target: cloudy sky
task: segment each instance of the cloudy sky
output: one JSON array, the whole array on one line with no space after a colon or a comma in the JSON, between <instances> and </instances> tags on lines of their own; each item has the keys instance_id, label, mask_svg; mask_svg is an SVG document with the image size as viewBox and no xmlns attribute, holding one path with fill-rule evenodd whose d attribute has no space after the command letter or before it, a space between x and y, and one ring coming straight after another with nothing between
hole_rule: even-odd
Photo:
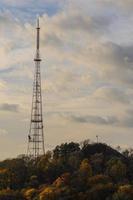
<instances>
[{"instance_id":1,"label":"cloudy sky","mask_svg":"<svg viewBox=\"0 0 133 200\"><path fill-rule=\"evenodd\" d=\"M20 154L26 153L27 143L27 137L29 129L31 105L32 93L32 86L34 69L35 41L36 34L35 30L36 18L40 14L41 34L41 56L43 60L41 64L42 76L43 107L45 134L45 146L47 150L53 148L59 143L73 141L82 141L89 138L92 141L96 141L96 134L101 142L106 142L113 146L120 146L124 148L133 146L133 0L46 0L0 0L0 159L16 156Z\"/></svg>"}]
</instances>

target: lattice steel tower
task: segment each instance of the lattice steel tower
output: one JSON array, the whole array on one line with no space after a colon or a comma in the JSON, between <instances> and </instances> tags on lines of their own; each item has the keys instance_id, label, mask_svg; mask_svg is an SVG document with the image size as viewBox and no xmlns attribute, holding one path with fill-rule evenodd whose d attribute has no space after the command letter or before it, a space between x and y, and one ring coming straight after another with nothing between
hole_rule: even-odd
<instances>
[{"instance_id":1,"label":"lattice steel tower","mask_svg":"<svg viewBox=\"0 0 133 200\"><path fill-rule=\"evenodd\" d=\"M40 33L39 18L37 21L37 30L36 53L34 61L35 61L35 70L33 86L33 91L32 104L31 115L30 128L28 138L28 149L27 153L29 157L30 156L34 158L36 158L39 156L44 154L44 140L43 123L42 104L41 85L41 80L40 63L41 61L39 49L40 45Z\"/></svg>"}]
</instances>

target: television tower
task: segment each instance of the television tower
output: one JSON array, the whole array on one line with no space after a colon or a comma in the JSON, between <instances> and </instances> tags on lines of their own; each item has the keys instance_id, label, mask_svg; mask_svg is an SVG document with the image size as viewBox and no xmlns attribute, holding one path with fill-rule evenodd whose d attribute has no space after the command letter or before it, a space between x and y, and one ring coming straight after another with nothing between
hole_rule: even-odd
<instances>
[{"instance_id":1,"label":"television tower","mask_svg":"<svg viewBox=\"0 0 133 200\"><path fill-rule=\"evenodd\" d=\"M36 158L45 153L44 146L44 140L43 123L42 104L41 85L41 78L40 63L41 61L39 47L40 49L40 31L39 18L37 21L37 34L36 49L36 53L34 61L35 63L35 72L34 76L33 89L32 104L31 115L30 128L28 138L28 147L27 152L28 156L29 156L36 159Z\"/></svg>"}]
</instances>

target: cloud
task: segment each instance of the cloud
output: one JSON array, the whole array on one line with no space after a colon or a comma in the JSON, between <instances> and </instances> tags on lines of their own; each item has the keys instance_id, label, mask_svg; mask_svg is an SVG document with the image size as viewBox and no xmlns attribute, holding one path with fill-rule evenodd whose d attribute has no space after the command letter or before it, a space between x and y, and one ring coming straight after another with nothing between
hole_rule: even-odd
<instances>
[{"instance_id":1,"label":"cloud","mask_svg":"<svg viewBox=\"0 0 133 200\"><path fill-rule=\"evenodd\" d=\"M128 46L124 45L120 45L110 42L105 42L93 41L93 42L90 46L86 43L86 47L82 47L79 49L74 53L72 58L75 63L76 61L78 65L84 65L91 69L95 67L95 68L101 77L98 78L104 79L107 82L113 82L115 81L121 83L127 84L131 86L133 82L133 69L132 64L133 66L133 59L132 61L133 53L132 55L133 50L133 46L132 45ZM77 57L79 58L77 61Z\"/></svg>"},{"instance_id":2,"label":"cloud","mask_svg":"<svg viewBox=\"0 0 133 200\"><path fill-rule=\"evenodd\" d=\"M2 124L6 124L7 131L12 130L11 136L17 144L24 142L27 137L27 128L29 124L23 119L30 119L30 115L32 92L32 87L34 68L35 41L36 37L35 26L35 22L36 14L40 14L41 38L40 48L42 60L41 66L42 78L43 110L45 118L46 129L46 143L55 145L65 139L73 137L76 141L86 137L93 138L95 133L103 132L110 133L110 139L115 142L116 136L122 133L126 138L132 131L132 115L126 112L126 110L131 110L133 101L133 91L132 87L133 83L133 29L131 25L133 21L133 17L132 12L128 13L129 7L132 9L132 1L96 0L72 0L65 1L53 0L36 0L24 1L8 0L0 2L4 4L4 8L0 15L0 53L1 57L0 68L0 84L1 100L0 109L3 113L9 110L8 117L1 116ZM12 113L20 112L14 120L12 117ZM47 115L48 112L55 112L56 114ZM8 100L6 99L10 99L10 103L2 103ZM18 139L18 130L20 133ZM54 134L59 136L55 138ZM21 110L19 104L23 108ZM83 134L81 136L81 129Z\"/></svg>"},{"instance_id":3,"label":"cloud","mask_svg":"<svg viewBox=\"0 0 133 200\"><path fill-rule=\"evenodd\" d=\"M103 99L101 100L106 101L113 103L119 103L126 104L130 104L130 96L127 94L126 93L123 89L116 88L106 87L102 87L98 89L94 92L93 96L94 94L93 98Z\"/></svg>"},{"instance_id":4,"label":"cloud","mask_svg":"<svg viewBox=\"0 0 133 200\"><path fill-rule=\"evenodd\" d=\"M100 56L99 57L101 56L100 64L104 66L103 67L102 71L105 78L105 79L109 79L113 81L113 80L120 83L127 84L131 86L133 82L133 78L132 77L133 73L133 69L132 64L133 66L133 61L132 56L133 58L132 50L133 52L133 46L124 46L111 43L107 43L106 46L101 46L102 51Z\"/></svg>"},{"instance_id":5,"label":"cloud","mask_svg":"<svg viewBox=\"0 0 133 200\"><path fill-rule=\"evenodd\" d=\"M21 1L13 0L0 0L6 4L11 5L19 6L30 5L36 2L35 0L28 0L30 1L25 0ZM58 3L61 1L59 0L39 0L38 2L38 6L41 2L41 4L47 3L48 5L48 3L55 4L53 3Z\"/></svg>"},{"instance_id":6,"label":"cloud","mask_svg":"<svg viewBox=\"0 0 133 200\"><path fill-rule=\"evenodd\" d=\"M58 60L62 58L62 61L66 62L67 61L71 63L69 64L75 66L76 64L80 65L88 66L89 70L94 69L101 75L100 79L105 79L105 81L110 81L114 82L114 81L125 84L132 85L133 79L133 70L132 66L133 62L133 48L132 44L128 45L120 44L110 41L109 42L110 25L111 25L113 29L114 17L108 17L101 14L98 16L87 16L79 11L74 12L65 12L58 14L52 18L50 18L46 15L42 17L42 32L44 35L43 45L49 49L55 49L53 52L53 56L56 56L56 60L58 56ZM44 28L45 26L48 28L43 29L43 24L45 20ZM105 40L102 38L106 38ZM57 55L55 55L55 51Z\"/></svg>"},{"instance_id":7,"label":"cloud","mask_svg":"<svg viewBox=\"0 0 133 200\"><path fill-rule=\"evenodd\" d=\"M4 103L0 105L0 110L3 111L16 112L20 111L19 110L19 105L17 104L12 104Z\"/></svg>"},{"instance_id":8,"label":"cloud","mask_svg":"<svg viewBox=\"0 0 133 200\"><path fill-rule=\"evenodd\" d=\"M47 33L45 34L44 45L49 45L56 48L56 47L60 48L58 47L62 47L63 49L64 43L60 38L59 36L53 33Z\"/></svg>"},{"instance_id":9,"label":"cloud","mask_svg":"<svg viewBox=\"0 0 133 200\"><path fill-rule=\"evenodd\" d=\"M126 115L122 118L120 125L128 128L133 128L133 110L131 109L130 109L126 111Z\"/></svg>"},{"instance_id":10,"label":"cloud","mask_svg":"<svg viewBox=\"0 0 133 200\"><path fill-rule=\"evenodd\" d=\"M100 0L100 2L114 5L115 6L116 5L121 7L122 8L130 8L131 10L131 7L133 4L132 0L125 0L127 1L121 0L116 0L118 1L112 0Z\"/></svg>"},{"instance_id":11,"label":"cloud","mask_svg":"<svg viewBox=\"0 0 133 200\"><path fill-rule=\"evenodd\" d=\"M118 121L117 117L113 116L106 116L90 115L84 115L75 113L63 112L51 112L47 114L49 115L47 116L54 116L56 118L60 118L60 121L65 120L69 121L67 122L72 122L82 124L87 124L104 125L113 125L117 124L119 120Z\"/></svg>"},{"instance_id":12,"label":"cloud","mask_svg":"<svg viewBox=\"0 0 133 200\"><path fill-rule=\"evenodd\" d=\"M86 32L86 30L89 34L91 33L96 34L103 33L106 29L106 32L109 26L113 21L113 17L106 17L102 15L96 16L87 15L82 13L81 14L79 10L75 11L71 11L66 13L65 12L58 16L54 18L55 23L61 28L67 31L67 32L69 31L73 32L72 31L76 32L77 31Z\"/></svg>"},{"instance_id":13,"label":"cloud","mask_svg":"<svg viewBox=\"0 0 133 200\"><path fill-rule=\"evenodd\" d=\"M7 89L7 85L6 81L0 80L0 90L4 90Z\"/></svg>"},{"instance_id":14,"label":"cloud","mask_svg":"<svg viewBox=\"0 0 133 200\"><path fill-rule=\"evenodd\" d=\"M5 1L2 0L2 2L8 5L10 5L15 6L13 5L17 6L28 5L26 4L32 3L30 2L34 0L30 0L29 3L28 2L24 0L24 1L10 0L3 0Z\"/></svg>"},{"instance_id":15,"label":"cloud","mask_svg":"<svg viewBox=\"0 0 133 200\"><path fill-rule=\"evenodd\" d=\"M9 133L8 132L6 129L0 129L0 136L5 136Z\"/></svg>"}]
</instances>

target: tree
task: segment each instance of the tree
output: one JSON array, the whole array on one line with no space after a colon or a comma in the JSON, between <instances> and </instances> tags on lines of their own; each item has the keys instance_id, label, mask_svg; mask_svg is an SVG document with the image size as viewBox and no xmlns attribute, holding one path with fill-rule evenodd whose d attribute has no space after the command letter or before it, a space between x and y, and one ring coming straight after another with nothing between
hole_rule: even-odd
<instances>
[{"instance_id":1,"label":"tree","mask_svg":"<svg viewBox=\"0 0 133 200\"><path fill-rule=\"evenodd\" d=\"M79 168L81 162L83 158L81 151L76 151L74 152L73 152L68 156L67 161L70 171L73 172L78 168Z\"/></svg>"},{"instance_id":2,"label":"tree","mask_svg":"<svg viewBox=\"0 0 133 200\"><path fill-rule=\"evenodd\" d=\"M56 200L57 199L57 195L54 187L46 187L40 194L40 200Z\"/></svg>"},{"instance_id":3,"label":"tree","mask_svg":"<svg viewBox=\"0 0 133 200\"><path fill-rule=\"evenodd\" d=\"M6 160L4 163L5 167L8 171L8 177L9 187L12 189L18 189L24 187L24 185L27 179L27 167L25 161L22 159L16 158L18 159Z\"/></svg>"},{"instance_id":4,"label":"tree","mask_svg":"<svg viewBox=\"0 0 133 200\"><path fill-rule=\"evenodd\" d=\"M127 168L125 164L119 159L115 158L114 158L110 160L109 160L107 164L107 173L114 181L118 182L123 181L123 180L126 176L127 172Z\"/></svg>"},{"instance_id":5,"label":"tree","mask_svg":"<svg viewBox=\"0 0 133 200\"><path fill-rule=\"evenodd\" d=\"M53 151L53 157L57 159L61 157L66 158L68 158L66 157L70 155L74 152L76 152L80 151L80 148L78 143L70 142L72 143L66 143L56 147Z\"/></svg>"},{"instance_id":6,"label":"tree","mask_svg":"<svg viewBox=\"0 0 133 200\"><path fill-rule=\"evenodd\" d=\"M57 187L61 187L67 185L69 185L70 181L70 175L71 177L70 173L65 173L63 174L55 180L54 185Z\"/></svg>"},{"instance_id":7,"label":"tree","mask_svg":"<svg viewBox=\"0 0 133 200\"><path fill-rule=\"evenodd\" d=\"M9 190L1 190L0 193L0 200L26 200L23 195L19 192L16 192L12 190L8 189Z\"/></svg>"},{"instance_id":8,"label":"tree","mask_svg":"<svg viewBox=\"0 0 133 200\"><path fill-rule=\"evenodd\" d=\"M24 196L25 196L27 200L34 200L36 198L37 194L37 190L33 188L29 188L31 189L26 190L24 194Z\"/></svg>"},{"instance_id":9,"label":"tree","mask_svg":"<svg viewBox=\"0 0 133 200\"><path fill-rule=\"evenodd\" d=\"M106 184L111 183L111 181L109 177L105 175L101 174L100 174L98 175L97 175L90 177L88 182L89 182L90 187L93 187L94 185L101 184Z\"/></svg>"},{"instance_id":10,"label":"tree","mask_svg":"<svg viewBox=\"0 0 133 200\"><path fill-rule=\"evenodd\" d=\"M105 200L110 197L112 197L113 194L115 190L113 184L111 183L107 183L109 184L97 184L90 189L87 193L87 195L88 199L95 200Z\"/></svg>"},{"instance_id":11,"label":"tree","mask_svg":"<svg viewBox=\"0 0 133 200\"><path fill-rule=\"evenodd\" d=\"M76 171L78 172L74 174L72 182L73 187L80 192L85 192L86 188L87 190L88 184L88 180L90 176L91 178L92 174L92 169L88 159L83 159L81 163L78 171Z\"/></svg>"},{"instance_id":12,"label":"tree","mask_svg":"<svg viewBox=\"0 0 133 200\"><path fill-rule=\"evenodd\" d=\"M88 159L84 159L81 163L79 170L80 175L84 177L89 178L91 175L92 177L92 168L90 164Z\"/></svg>"},{"instance_id":13,"label":"tree","mask_svg":"<svg viewBox=\"0 0 133 200\"><path fill-rule=\"evenodd\" d=\"M0 169L0 189L3 190L1 189L5 189L9 188L10 184L10 180L9 176L10 178L9 170L7 169Z\"/></svg>"},{"instance_id":14,"label":"tree","mask_svg":"<svg viewBox=\"0 0 133 200\"><path fill-rule=\"evenodd\" d=\"M132 200L133 198L133 186L129 185L122 185L124 186L120 186L118 190L113 196L113 200Z\"/></svg>"},{"instance_id":15,"label":"tree","mask_svg":"<svg viewBox=\"0 0 133 200\"><path fill-rule=\"evenodd\" d=\"M93 170L95 174L99 174L104 172L103 171L105 170L104 160L104 157L102 153L97 153L93 155L90 157L90 162Z\"/></svg>"},{"instance_id":16,"label":"tree","mask_svg":"<svg viewBox=\"0 0 133 200\"><path fill-rule=\"evenodd\" d=\"M34 175L30 177L29 186L32 187L37 188L39 185L38 177L35 175Z\"/></svg>"}]
</instances>

